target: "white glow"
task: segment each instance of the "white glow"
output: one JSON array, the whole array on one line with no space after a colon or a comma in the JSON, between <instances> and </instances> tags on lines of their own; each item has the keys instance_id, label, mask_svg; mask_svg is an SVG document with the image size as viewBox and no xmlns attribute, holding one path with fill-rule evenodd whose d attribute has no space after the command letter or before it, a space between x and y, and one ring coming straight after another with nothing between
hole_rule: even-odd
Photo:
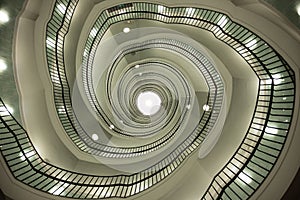
<instances>
[{"instance_id":1,"label":"white glow","mask_svg":"<svg viewBox=\"0 0 300 200\"><path fill-rule=\"evenodd\" d=\"M164 6L160 5L158 5L158 12L164 12L165 8Z\"/></svg>"},{"instance_id":2,"label":"white glow","mask_svg":"<svg viewBox=\"0 0 300 200\"><path fill-rule=\"evenodd\" d=\"M191 105L189 104L185 106L187 107L186 108L189 110L191 107Z\"/></svg>"},{"instance_id":3,"label":"white glow","mask_svg":"<svg viewBox=\"0 0 300 200\"><path fill-rule=\"evenodd\" d=\"M2 9L0 11L0 24L3 24L8 22L9 20L9 16L7 12L8 11L6 11Z\"/></svg>"},{"instance_id":4,"label":"white glow","mask_svg":"<svg viewBox=\"0 0 300 200\"><path fill-rule=\"evenodd\" d=\"M277 79L281 78L281 75L280 74L275 74L271 76L275 79Z\"/></svg>"},{"instance_id":5,"label":"white glow","mask_svg":"<svg viewBox=\"0 0 300 200\"><path fill-rule=\"evenodd\" d=\"M252 179L248 176L242 172L241 172L238 177L248 184L250 184L252 181Z\"/></svg>"},{"instance_id":6,"label":"white glow","mask_svg":"<svg viewBox=\"0 0 300 200\"><path fill-rule=\"evenodd\" d=\"M85 49L83 54L85 58L88 54L88 51L89 50Z\"/></svg>"},{"instance_id":7,"label":"white glow","mask_svg":"<svg viewBox=\"0 0 300 200\"><path fill-rule=\"evenodd\" d=\"M217 24L218 25L221 27L224 27L228 21L227 17L225 16L223 16L219 21Z\"/></svg>"},{"instance_id":8,"label":"white glow","mask_svg":"<svg viewBox=\"0 0 300 200\"><path fill-rule=\"evenodd\" d=\"M0 115L3 116L9 115L9 113L4 106L2 107L0 107Z\"/></svg>"},{"instance_id":9,"label":"white glow","mask_svg":"<svg viewBox=\"0 0 300 200\"><path fill-rule=\"evenodd\" d=\"M64 106L60 106L58 109L58 113L63 114L61 113L66 113L65 107Z\"/></svg>"},{"instance_id":10,"label":"white glow","mask_svg":"<svg viewBox=\"0 0 300 200\"><path fill-rule=\"evenodd\" d=\"M109 128L112 129L116 128L115 127L115 126L111 124Z\"/></svg>"},{"instance_id":11,"label":"white glow","mask_svg":"<svg viewBox=\"0 0 300 200\"><path fill-rule=\"evenodd\" d=\"M193 8L186 8L186 14L189 15L193 15L195 11L195 9Z\"/></svg>"},{"instance_id":12,"label":"white glow","mask_svg":"<svg viewBox=\"0 0 300 200\"><path fill-rule=\"evenodd\" d=\"M63 184L60 185L56 185L49 190L48 192L54 195L60 195L65 189L65 188L69 186L69 184L65 183L66 184L61 185Z\"/></svg>"},{"instance_id":13,"label":"white glow","mask_svg":"<svg viewBox=\"0 0 300 200\"><path fill-rule=\"evenodd\" d=\"M203 110L205 111L209 111L209 107L210 109L209 105L205 104L204 106L203 104Z\"/></svg>"},{"instance_id":14,"label":"white glow","mask_svg":"<svg viewBox=\"0 0 300 200\"><path fill-rule=\"evenodd\" d=\"M0 107L0 115L3 116L9 115L9 113L13 114L14 113L14 109L13 108L6 104L6 109L3 105L3 107Z\"/></svg>"},{"instance_id":15,"label":"white glow","mask_svg":"<svg viewBox=\"0 0 300 200\"><path fill-rule=\"evenodd\" d=\"M272 134L277 134L278 132L278 130L274 128L266 127L265 132Z\"/></svg>"},{"instance_id":16,"label":"white glow","mask_svg":"<svg viewBox=\"0 0 300 200\"><path fill-rule=\"evenodd\" d=\"M24 161L24 159L25 161L25 155L26 157L29 158L35 154L35 152L33 151L31 151L27 153L26 152L24 157L23 153L22 155L22 153L21 151L19 155L21 160Z\"/></svg>"},{"instance_id":17,"label":"white glow","mask_svg":"<svg viewBox=\"0 0 300 200\"><path fill-rule=\"evenodd\" d=\"M296 7L297 13L300 17L300 2Z\"/></svg>"},{"instance_id":18,"label":"white glow","mask_svg":"<svg viewBox=\"0 0 300 200\"><path fill-rule=\"evenodd\" d=\"M288 98L284 97L283 96L283 100L286 100Z\"/></svg>"},{"instance_id":19,"label":"white glow","mask_svg":"<svg viewBox=\"0 0 300 200\"><path fill-rule=\"evenodd\" d=\"M57 7L59 11L63 14L65 14L66 10L67 9L65 5L61 3L62 4L58 4Z\"/></svg>"},{"instance_id":20,"label":"white glow","mask_svg":"<svg viewBox=\"0 0 300 200\"><path fill-rule=\"evenodd\" d=\"M246 48L247 47L251 50L253 50L256 46L257 40L255 39L253 40L252 40L246 44Z\"/></svg>"},{"instance_id":21,"label":"white glow","mask_svg":"<svg viewBox=\"0 0 300 200\"><path fill-rule=\"evenodd\" d=\"M2 59L0 59L0 72L2 72L6 70L7 69L7 65L5 61Z\"/></svg>"},{"instance_id":22,"label":"white glow","mask_svg":"<svg viewBox=\"0 0 300 200\"><path fill-rule=\"evenodd\" d=\"M262 83L267 85L272 84L272 80L270 79L266 79L268 80L263 80Z\"/></svg>"},{"instance_id":23,"label":"white glow","mask_svg":"<svg viewBox=\"0 0 300 200\"><path fill-rule=\"evenodd\" d=\"M148 108L149 107L153 106L153 101L149 99L148 98L145 102L145 104Z\"/></svg>"},{"instance_id":24,"label":"white glow","mask_svg":"<svg viewBox=\"0 0 300 200\"><path fill-rule=\"evenodd\" d=\"M160 97L154 92L148 91L147 92L143 92L138 95L137 100L137 106L140 112L144 115L152 115L156 113L157 113L161 106L161 101Z\"/></svg>"},{"instance_id":25,"label":"white glow","mask_svg":"<svg viewBox=\"0 0 300 200\"><path fill-rule=\"evenodd\" d=\"M137 70L140 66L139 65L135 65L135 67Z\"/></svg>"},{"instance_id":26,"label":"white glow","mask_svg":"<svg viewBox=\"0 0 300 200\"><path fill-rule=\"evenodd\" d=\"M92 139L95 141L99 139L98 135L96 134L92 134Z\"/></svg>"},{"instance_id":27,"label":"white glow","mask_svg":"<svg viewBox=\"0 0 300 200\"><path fill-rule=\"evenodd\" d=\"M282 83L280 82L284 81L284 79L280 79L281 77L281 75L279 74L274 74L276 75L272 75L272 76L274 80L274 84L277 84L275 85Z\"/></svg>"},{"instance_id":28,"label":"white glow","mask_svg":"<svg viewBox=\"0 0 300 200\"><path fill-rule=\"evenodd\" d=\"M275 79L274 82L275 85L279 84L283 81L285 80L283 79Z\"/></svg>"},{"instance_id":29,"label":"white glow","mask_svg":"<svg viewBox=\"0 0 300 200\"><path fill-rule=\"evenodd\" d=\"M129 27L125 27L123 30L124 33L129 33L130 32L130 28Z\"/></svg>"},{"instance_id":30,"label":"white glow","mask_svg":"<svg viewBox=\"0 0 300 200\"><path fill-rule=\"evenodd\" d=\"M142 76L142 73L139 73L139 76Z\"/></svg>"},{"instance_id":31,"label":"white glow","mask_svg":"<svg viewBox=\"0 0 300 200\"><path fill-rule=\"evenodd\" d=\"M9 105L6 105L6 107L9 113L13 114L14 113L14 109Z\"/></svg>"},{"instance_id":32,"label":"white glow","mask_svg":"<svg viewBox=\"0 0 300 200\"><path fill-rule=\"evenodd\" d=\"M49 37L47 37L46 42L48 48L55 48L55 40Z\"/></svg>"},{"instance_id":33,"label":"white glow","mask_svg":"<svg viewBox=\"0 0 300 200\"><path fill-rule=\"evenodd\" d=\"M94 37L97 35L98 29L94 27L91 31L90 34L93 38Z\"/></svg>"}]
</instances>

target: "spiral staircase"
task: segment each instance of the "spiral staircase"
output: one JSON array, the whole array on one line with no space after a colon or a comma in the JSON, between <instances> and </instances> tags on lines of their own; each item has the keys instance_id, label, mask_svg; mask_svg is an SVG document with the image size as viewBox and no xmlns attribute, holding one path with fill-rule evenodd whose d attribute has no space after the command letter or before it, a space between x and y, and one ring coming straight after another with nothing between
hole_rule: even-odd
<instances>
[{"instance_id":1,"label":"spiral staircase","mask_svg":"<svg viewBox=\"0 0 300 200\"><path fill-rule=\"evenodd\" d=\"M21 200L26 199L173 199L279 199L283 197L296 174L300 165L299 146L300 140L298 119L299 115L299 59L300 40L299 29L265 1L255 0L214 0L208 1L190 0L183 2L177 0L163 1L81 0L26 0L15 5L15 27L11 34L13 38L10 74L1 73L1 88L11 88L1 95L0 109L1 189L7 199ZM14 113L9 104L14 106Z\"/></svg>"}]
</instances>

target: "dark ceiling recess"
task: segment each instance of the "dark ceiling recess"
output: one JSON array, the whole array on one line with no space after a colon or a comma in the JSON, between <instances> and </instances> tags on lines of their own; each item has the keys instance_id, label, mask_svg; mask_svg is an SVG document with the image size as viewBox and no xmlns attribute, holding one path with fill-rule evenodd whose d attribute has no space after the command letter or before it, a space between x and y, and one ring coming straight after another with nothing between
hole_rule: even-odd
<instances>
[{"instance_id":1,"label":"dark ceiling recess","mask_svg":"<svg viewBox=\"0 0 300 200\"><path fill-rule=\"evenodd\" d=\"M298 171L293 181L286 192L282 198L282 200L300 200L300 189L299 191L300 183L300 177L299 168Z\"/></svg>"}]
</instances>

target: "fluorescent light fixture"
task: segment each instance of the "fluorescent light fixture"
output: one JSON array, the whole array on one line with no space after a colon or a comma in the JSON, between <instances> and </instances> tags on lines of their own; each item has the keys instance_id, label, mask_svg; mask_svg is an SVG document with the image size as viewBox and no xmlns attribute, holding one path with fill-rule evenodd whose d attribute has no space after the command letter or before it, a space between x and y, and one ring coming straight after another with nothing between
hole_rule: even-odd
<instances>
[{"instance_id":1,"label":"fluorescent light fixture","mask_svg":"<svg viewBox=\"0 0 300 200\"><path fill-rule=\"evenodd\" d=\"M129 33L130 32L130 28L129 27L125 27L124 29L123 27L123 32L125 33Z\"/></svg>"},{"instance_id":2,"label":"fluorescent light fixture","mask_svg":"<svg viewBox=\"0 0 300 200\"><path fill-rule=\"evenodd\" d=\"M6 70L7 69L7 65L5 61L3 60L5 59L0 59L0 72L2 72Z\"/></svg>"},{"instance_id":3,"label":"fluorescent light fixture","mask_svg":"<svg viewBox=\"0 0 300 200\"><path fill-rule=\"evenodd\" d=\"M9 17L8 12L2 9L0 11L0 24L3 24L8 22L9 21Z\"/></svg>"},{"instance_id":4,"label":"fluorescent light fixture","mask_svg":"<svg viewBox=\"0 0 300 200\"><path fill-rule=\"evenodd\" d=\"M99 139L98 135L96 134L92 134L92 139L95 141Z\"/></svg>"}]
</instances>

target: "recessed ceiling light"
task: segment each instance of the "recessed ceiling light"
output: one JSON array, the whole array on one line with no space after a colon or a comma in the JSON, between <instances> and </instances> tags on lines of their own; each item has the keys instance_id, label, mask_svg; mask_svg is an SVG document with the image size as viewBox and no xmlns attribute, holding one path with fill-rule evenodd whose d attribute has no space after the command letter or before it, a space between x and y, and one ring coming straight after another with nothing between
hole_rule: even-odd
<instances>
[{"instance_id":1,"label":"recessed ceiling light","mask_svg":"<svg viewBox=\"0 0 300 200\"><path fill-rule=\"evenodd\" d=\"M2 59L0 59L0 72L5 71L7 69L7 65L5 61Z\"/></svg>"},{"instance_id":2,"label":"recessed ceiling light","mask_svg":"<svg viewBox=\"0 0 300 200\"><path fill-rule=\"evenodd\" d=\"M7 23L9 21L9 17L8 12L2 9L0 11L0 24Z\"/></svg>"},{"instance_id":3,"label":"recessed ceiling light","mask_svg":"<svg viewBox=\"0 0 300 200\"><path fill-rule=\"evenodd\" d=\"M299 3L296 8L297 12L297 13L300 17L300 3Z\"/></svg>"},{"instance_id":4,"label":"recessed ceiling light","mask_svg":"<svg viewBox=\"0 0 300 200\"><path fill-rule=\"evenodd\" d=\"M129 27L125 27L123 30L124 33L129 33L130 32L130 28Z\"/></svg>"},{"instance_id":5,"label":"recessed ceiling light","mask_svg":"<svg viewBox=\"0 0 300 200\"><path fill-rule=\"evenodd\" d=\"M92 134L92 139L95 141L99 139L98 135L96 134Z\"/></svg>"},{"instance_id":6,"label":"recessed ceiling light","mask_svg":"<svg viewBox=\"0 0 300 200\"><path fill-rule=\"evenodd\" d=\"M140 67L138 64L136 65L135 66L136 69Z\"/></svg>"}]
</instances>

